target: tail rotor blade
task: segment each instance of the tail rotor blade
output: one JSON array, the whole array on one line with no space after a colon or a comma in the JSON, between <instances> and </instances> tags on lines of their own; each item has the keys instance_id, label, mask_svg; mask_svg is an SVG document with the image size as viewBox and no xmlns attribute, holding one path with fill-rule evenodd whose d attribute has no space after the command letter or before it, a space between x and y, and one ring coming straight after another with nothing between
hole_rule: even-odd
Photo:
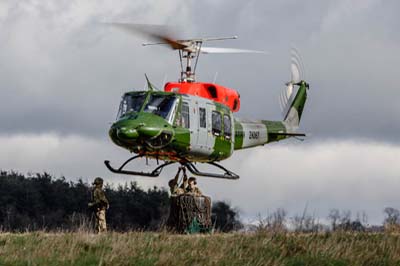
<instances>
[{"instance_id":1,"label":"tail rotor blade","mask_svg":"<svg viewBox=\"0 0 400 266\"><path fill-rule=\"evenodd\" d=\"M294 99L295 95L295 87L296 83L300 82L300 81L305 79L305 74L303 62L299 52L295 47L292 47L290 51L290 81L286 83L286 87L283 88L279 99L280 103L283 107L282 113L284 117L285 117Z\"/></svg>"},{"instance_id":2,"label":"tail rotor blade","mask_svg":"<svg viewBox=\"0 0 400 266\"><path fill-rule=\"evenodd\" d=\"M291 50L290 55L291 53L291 62L290 66L291 74L291 82L293 83L297 83L301 81L303 79L305 79L305 77L303 61L298 50L294 47L292 47Z\"/></svg>"},{"instance_id":3,"label":"tail rotor blade","mask_svg":"<svg viewBox=\"0 0 400 266\"><path fill-rule=\"evenodd\" d=\"M300 77L300 72L298 66L294 63L292 61L291 66L291 82L296 83L300 81L301 80Z\"/></svg>"},{"instance_id":4,"label":"tail rotor blade","mask_svg":"<svg viewBox=\"0 0 400 266\"><path fill-rule=\"evenodd\" d=\"M289 100L293 92L293 85L294 84L290 83L287 85L286 92L286 96L288 100Z\"/></svg>"},{"instance_id":5,"label":"tail rotor blade","mask_svg":"<svg viewBox=\"0 0 400 266\"><path fill-rule=\"evenodd\" d=\"M285 116L287 112L288 100L286 97L286 92L284 91L282 91L280 95L281 110L282 116Z\"/></svg>"}]
</instances>

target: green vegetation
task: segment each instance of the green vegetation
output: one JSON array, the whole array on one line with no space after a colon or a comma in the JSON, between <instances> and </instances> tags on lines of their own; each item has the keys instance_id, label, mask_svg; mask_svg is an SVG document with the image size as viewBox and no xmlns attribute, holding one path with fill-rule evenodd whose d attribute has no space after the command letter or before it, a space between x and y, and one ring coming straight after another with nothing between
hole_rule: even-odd
<instances>
[{"instance_id":1,"label":"green vegetation","mask_svg":"<svg viewBox=\"0 0 400 266\"><path fill-rule=\"evenodd\" d=\"M55 178L46 173L27 176L13 172L0 171L0 230L9 232L44 231L75 231L83 227L93 227L93 217L87 205L91 198L91 192L90 185L80 180L76 183L68 181L64 178ZM146 231L150 230L157 231L162 228L168 217L170 204L168 192L164 189L155 187L145 190L139 187L136 182L114 187L106 185L105 192L110 204L110 208L107 212L107 218L108 228L114 231L122 232L135 230ZM212 219L216 230L227 231L240 228L241 224L239 220L238 211L232 208L227 202L213 202Z\"/></svg>"},{"instance_id":2,"label":"green vegetation","mask_svg":"<svg viewBox=\"0 0 400 266\"><path fill-rule=\"evenodd\" d=\"M68 182L62 178L56 179L46 174L26 177L15 173L0 172L0 265L187 265L283 265L294 266L303 265L330 266L353 265L400 265L400 212L393 208L385 208L385 227L373 228L365 228L362 223L365 219L351 220L351 213L331 210L329 217L332 223L332 233L314 221L314 217L305 214L293 218L294 232L288 232L285 226L287 213L282 209L278 209L265 218L260 217L259 224L249 228L253 233L225 233L242 228L237 211L225 202L213 202L212 217L217 234L193 235L176 235L162 231L163 223L167 219L169 204L168 194L164 189L154 188L145 191L133 183L115 188L106 185L105 189L111 205L108 215L109 227L113 232L101 235L91 234L91 213L86 209L90 196L89 185L80 181L76 183Z\"/></svg>"},{"instance_id":3,"label":"green vegetation","mask_svg":"<svg viewBox=\"0 0 400 266\"><path fill-rule=\"evenodd\" d=\"M88 203L91 199L91 185L80 180L76 183L68 181L64 178L55 178L46 173L33 175L26 177L22 174L5 172L1 171L0 176L0 228L4 231L22 232L40 230L53 231L66 230L75 230L83 225L89 225L93 220L92 212L88 209ZM169 202L168 191L155 187L144 191L135 182L131 183L114 187L107 185L105 191L111 206L107 214L109 228L119 231L134 230L152 230L157 229L164 218L168 214Z\"/></svg>"},{"instance_id":4,"label":"green vegetation","mask_svg":"<svg viewBox=\"0 0 400 266\"><path fill-rule=\"evenodd\" d=\"M335 266L348 265L400 265L400 238L398 234L347 233L341 232L318 234L305 234L261 232L250 234L237 233L233 234L197 235L175 235L164 233L139 232L119 233L114 232L102 235L95 235L83 231L75 233L47 233L41 232L17 234L6 233L0 234L0 265L314 265L318 266L329 265Z\"/></svg>"}]
</instances>

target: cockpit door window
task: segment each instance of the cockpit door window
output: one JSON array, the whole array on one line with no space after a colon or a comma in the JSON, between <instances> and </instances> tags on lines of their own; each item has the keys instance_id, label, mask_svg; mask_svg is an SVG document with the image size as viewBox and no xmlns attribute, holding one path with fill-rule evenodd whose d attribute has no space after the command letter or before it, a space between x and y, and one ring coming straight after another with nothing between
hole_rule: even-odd
<instances>
[{"instance_id":1,"label":"cockpit door window","mask_svg":"<svg viewBox=\"0 0 400 266\"><path fill-rule=\"evenodd\" d=\"M220 112L214 111L212 113L212 133L217 136L220 136L222 131L222 120Z\"/></svg>"},{"instance_id":2,"label":"cockpit door window","mask_svg":"<svg viewBox=\"0 0 400 266\"><path fill-rule=\"evenodd\" d=\"M230 139L231 137L231 120L230 116L225 114L224 117L224 136L227 138L225 139Z\"/></svg>"},{"instance_id":3,"label":"cockpit door window","mask_svg":"<svg viewBox=\"0 0 400 266\"><path fill-rule=\"evenodd\" d=\"M206 110L205 108L201 108L200 106L199 110L200 126L201 128L205 128L207 127L206 116Z\"/></svg>"},{"instance_id":4,"label":"cockpit door window","mask_svg":"<svg viewBox=\"0 0 400 266\"><path fill-rule=\"evenodd\" d=\"M186 128L190 128L190 119L189 110L189 106L187 102L183 102L182 104L181 113L181 123L182 127Z\"/></svg>"}]
</instances>

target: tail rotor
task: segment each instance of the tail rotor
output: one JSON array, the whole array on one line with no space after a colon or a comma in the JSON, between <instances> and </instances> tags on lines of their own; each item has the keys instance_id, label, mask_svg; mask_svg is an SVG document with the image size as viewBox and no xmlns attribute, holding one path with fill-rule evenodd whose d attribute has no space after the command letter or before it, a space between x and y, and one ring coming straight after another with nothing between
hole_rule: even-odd
<instances>
[{"instance_id":1,"label":"tail rotor","mask_svg":"<svg viewBox=\"0 0 400 266\"><path fill-rule=\"evenodd\" d=\"M305 69L302 58L298 50L293 46L290 51L290 81L285 84L286 85L281 92L279 99L281 109L283 117L286 118L290 107L293 102L295 95L294 90L295 90L294 86L299 85L301 81L305 79Z\"/></svg>"}]
</instances>

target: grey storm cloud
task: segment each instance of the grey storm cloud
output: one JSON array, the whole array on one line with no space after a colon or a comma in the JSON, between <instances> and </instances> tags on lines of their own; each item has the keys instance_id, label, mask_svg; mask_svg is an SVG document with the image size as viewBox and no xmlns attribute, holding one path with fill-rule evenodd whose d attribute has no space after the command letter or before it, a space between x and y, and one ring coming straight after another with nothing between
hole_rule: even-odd
<instances>
[{"instance_id":1,"label":"grey storm cloud","mask_svg":"<svg viewBox=\"0 0 400 266\"><path fill-rule=\"evenodd\" d=\"M238 115L251 118L280 119L278 100L279 92L289 77L289 48L293 43L301 50L306 68L307 78L311 85L310 99L303 125L317 138L366 138L384 141L395 141L400 129L397 99L397 78L400 55L397 51L399 19L394 11L399 4L394 1L326 1L319 3L308 1L300 3L293 1L201 1L172 1L167 4L154 1L144 4L132 4L127 1L113 4L81 4L77 1L64 1L59 4L53 1L24 1L15 3L11 1L2 4L0 39L2 43L0 69L2 90L0 123L2 132L55 132L59 134L81 134L98 137L106 133L109 122L113 120L121 94L132 88L141 88L145 85L143 75L146 71L156 84L160 84L166 75L170 81L178 78L178 61L175 53L161 47L147 48L140 46L141 39L106 27L101 21L124 21L173 24L177 26L185 36L212 36L238 34L241 39L219 45L264 50L270 51L270 55L229 55L205 56L201 59L198 70L198 79L211 80L218 73L218 82L239 90L242 96L242 110Z\"/></svg>"},{"instance_id":2,"label":"grey storm cloud","mask_svg":"<svg viewBox=\"0 0 400 266\"><path fill-rule=\"evenodd\" d=\"M222 164L243 176L238 182L202 178L201 184L214 199L224 199L230 201L249 217L280 207L286 208L292 213L301 212L306 204L321 217L325 217L329 208L350 209L354 211L367 211L374 222L381 222L383 207L396 205L400 200L397 192L399 167L395 160L399 157L400 110L398 85L399 63L400 20L397 13L400 7L399 1L354 0L326 1L268 1L254 0L246 1L214 0L198 1L162 0L140 1L123 0L115 1L73 1L29 0L26 1L0 1L0 169L33 172L47 171L70 178L102 176L113 183L135 180L144 186L165 185L176 168L171 167L157 180L111 175L102 164L105 158L117 163L127 159L129 153L112 144L108 138L107 131L116 114L121 95L132 88L143 88L145 84L144 73L149 75L153 83L162 88L162 80L178 80L179 64L176 52L160 47L141 47L144 40L107 26L101 22L125 22L172 25L184 37L239 35L239 39L209 45L269 51L269 55L205 55L200 58L197 80L212 81L216 76L218 83L239 90L242 103L238 117L281 120L278 99L281 90L289 77L289 51L292 44L300 50L305 65L306 79L311 86L301 128L312 136L302 143L292 140L236 153Z\"/></svg>"},{"instance_id":3,"label":"grey storm cloud","mask_svg":"<svg viewBox=\"0 0 400 266\"><path fill-rule=\"evenodd\" d=\"M242 94L242 109L238 116L265 119L280 119L278 96L283 85L289 78L289 48L293 43L300 49L306 68L306 77L311 85L310 100L307 106L303 127L317 138L367 138L382 141L396 141L400 129L397 82L398 62L399 20L395 11L399 5L396 1L326 1L318 3L307 1L300 3L296 1L171 1L167 3L156 1L140 4L121 1L112 4L100 3L92 4L75 1L33 1L2 2L1 25L0 77L2 90L0 123L2 133L31 133L55 132L59 134L81 134L96 137L106 133L109 122L113 120L121 94L132 88L143 88L145 71L160 87L165 75L170 81L178 78L178 61L175 53L161 47L145 48L140 45L141 39L107 27L100 22L125 21L176 25L185 37L200 36L239 35L239 40L221 43L217 45L270 51L268 55L206 55L201 59L197 74L200 80L212 80L217 72L218 82L237 89Z\"/></svg>"}]
</instances>

